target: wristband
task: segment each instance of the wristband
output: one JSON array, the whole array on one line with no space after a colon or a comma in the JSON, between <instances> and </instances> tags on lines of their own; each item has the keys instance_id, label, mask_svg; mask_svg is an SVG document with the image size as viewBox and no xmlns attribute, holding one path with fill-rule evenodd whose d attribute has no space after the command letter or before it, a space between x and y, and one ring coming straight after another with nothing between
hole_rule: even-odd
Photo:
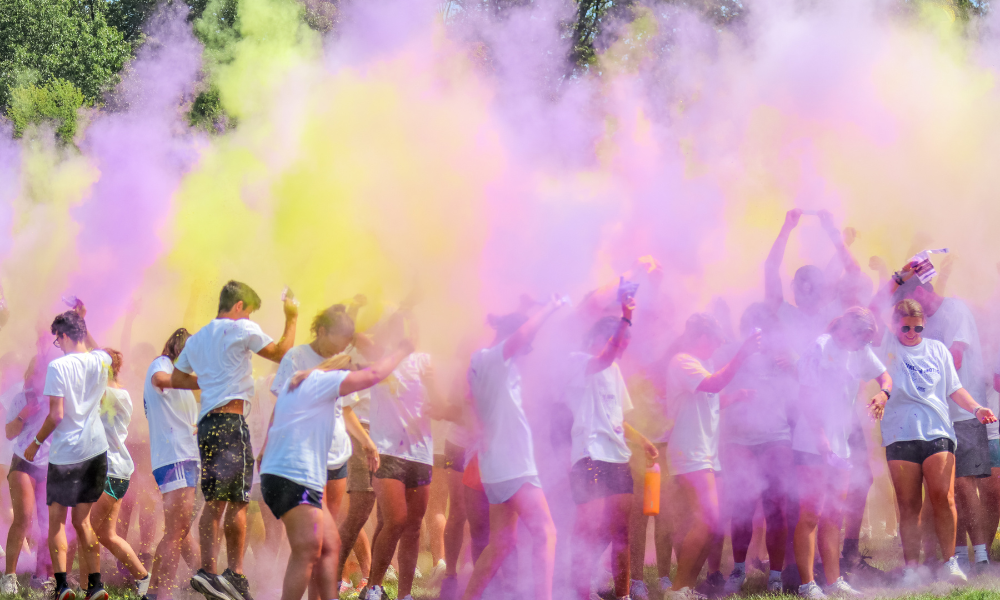
<instances>
[{"instance_id":1,"label":"wristband","mask_svg":"<svg viewBox=\"0 0 1000 600\"><path fill-rule=\"evenodd\" d=\"M33 441L40 447L42 444L42 442L38 440L37 436L35 436Z\"/></svg>"},{"instance_id":2,"label":"wristband","mask_svg":"<svg viewBox=\"0 0 1000 600\"><path fill-rule=\"evenodd\" d=\"M625 317L622 317L622 321L623 321L629 325L631 328L632 324L631 320Z\"/></svg>"},{"instance_id":3,"label":"wristband","mask_svg":"<svg viewBox=\"0 0 1000 600\"><path fill-rule=\"evenodd\" d=\"M893 274L893 278L895 282L896 282L898 286L903 286L905 282L901 274L898 271Z\"/></svg>"},{"instance_id":4,"label":"wristband","mask_svg":"<svg viewBox=\"0 0 1000 600\"><path fill-rule=\"evenodd\" d=\"M891 394L890 390L883 388L882 387L881 392L885 393L887 400L890 398L891 398Z\"/></svg>"}]
</instances>

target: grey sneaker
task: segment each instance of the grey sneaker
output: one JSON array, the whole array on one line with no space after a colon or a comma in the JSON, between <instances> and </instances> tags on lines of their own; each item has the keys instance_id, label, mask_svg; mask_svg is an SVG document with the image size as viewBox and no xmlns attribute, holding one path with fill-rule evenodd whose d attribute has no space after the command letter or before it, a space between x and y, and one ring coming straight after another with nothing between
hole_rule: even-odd
<instances>
[{"instance_id":1,"label":"grey sneaker","mask_svg":"<svg viewBox=\"0 0 1000 600\"><path fill-rule=\"evenodd\" d=\"M17 578L15 574L4 574L0 579L0 594L4 594L15 595L19 593L19 587Z\"/></svg>"},{"instance_id":2,"label":"grey sneaker","mask_svg":"<svg viewBox=\"0 0 1000 600\"><path fill-rule=\"evenodd\" d=\"M829 596L845 598L859 597L864 595L862 593L855 589L846 582L842 576L833 583L829 585L824 589L824 593Z\"/></svg>"},{"instance_id":3,"label":"grey sneaker","mask_svg":"<svg viewBox=\"0 0 1000 600\"><path fill-rule=\"evenodd\" d=\"M631 600L649 600L649 591L648 587L644 581L632 579L630 585L630 596Z\"/></svg>"},{"instance_id":4,"label":"grey sneaker","mask_svg":"<svg viewBox=\"0 0 1000 600\"><path fill-rule=\"evenodd\" d=\"M151 581L151 573L147 573L147 577L135 581L137 591L137 595L141 596L145 596L147 594Z\"/></svg>"},{"instance_id":5,"label":"grey sneaker","mask_svg":"<svg viewBox=\"0 0 1000 600\"><path fill-rule=\"evenodd\" d=\"M724 594L729 595L738 594L741 590L744 583L747 577L745 570L734 568L724 585Z\"/></svg>"},{"instance_id":6,"label":"grey sneaker","mask_svg":"<svg viewBox=\"0 0 1000 600\"><path fill-rule=\"evenodd\" d=\"M968 579L966 575L959 566L957 558L953 556L946 561L941 567L939 573L940 579L952 584L958 585L967 583Z\"/></svg>"},{"instance_id":7,"label":"grey sneaker","mask_svg":"<svg viewBox=\"0 0 1000 600\"><path fill-rule=\"evenodd\" d=\"M219 578L219 582L230 597L234 600L253 600L249 590L249 583L247 579L244 575L236 573L230 569L228 567Z\"/></svg>"},{"instance_id":8,"label":"grey sneaker","mask_svg":"<svg viewBox=\"0 0 1000 600\"><path fill-rule=\"evenodd\" d=\"M205 596L206 600L234 600L226 591L219 575L209 573L203 569L199 569L190 580L191 587L197 592Z\"/></svg>"},{"instance_id":9,"label":"grey sneaker","mask_svg":"<svg viewBox=\"0 0 1000 600\"><path fill-rule=\"evenodd\" d=\"M812 600L822 600L828 598L814 581L812 581L805 584L800 585L798 589L798 597L805 598Z\"/></svg>"}]
</instances>

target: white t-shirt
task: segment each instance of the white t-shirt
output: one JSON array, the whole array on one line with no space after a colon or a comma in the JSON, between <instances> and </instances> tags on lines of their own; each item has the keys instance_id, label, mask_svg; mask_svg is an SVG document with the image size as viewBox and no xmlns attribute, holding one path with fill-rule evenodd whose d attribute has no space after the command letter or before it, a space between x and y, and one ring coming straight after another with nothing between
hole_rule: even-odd
<instances>
[{"instance_id":1,"label":"white t-shirt","mask_svg":"<svg viewBox=\"0 0 1000 600\"><path fill-rule=\"evenodd\" d=\"M564 397L566 403L573 415L571 458L573 464L588 456L591 460L613 463L628 463L631 454L624 437L624 414L632 410L633 405L618 364L613 362L608 368L596 373L586 374L587 367L593 356L582 351L570 354L570 377Z\"/></svg>"},{"instance_id":2,"label":"white t-shirt","mask_svg":"<svg viewBox=\"0 0 1000 600\"><path fill-rule=\"evenodd\" d=\"M21 432L12 441L13 454L25 461L24 452L34 439L49 413L49 406L44 396L39 396L36 401L39 406L34 414L25 420ZM19 386L20 392L13 396L6 406L7 412L7 423L13 422L17 416L27 405L27 398L23 391L23 382ZM47 466L52 436L49 436L38 450L34 461L27 461L34 465L43 468Z\"/></svg>"},{"instance_id":3,"label":"white t-shirt","mask_svg":"<svg viewBox=\"0 0 1000 600\"><path fill-rule=\"evenodd\" d=\"M719 456L719 395L696 390L704 379L712 375L711 367L690 354L680 353L670 358L665 381L665 401L668 422L672 422L666 451L671 475L678 475L703 470L722 471Z\"/></svg>"},{"instance_id":4,"label":"white t-shirt","mask_svg":"<svg viewBox=\"0 0 1000 600\"><path fill-rule=\"evenodd\" d=\"M468 376L474 409L482 428L482 435L479 447L479 464L482 483L493 484L538 474L533 452L533 444L531 430L522 406L521 389L521 377L513 359L505 360L503 356L503 342L493 347L477 351L471 358Z\"/></svg>"},{"instance_id":5,"label":"white t-shirt","mask_svg":"<svg viewBox=\"0 0 1000 600\"><path fill-rule=\"evenodd\" d=\"M792 442L793 450L815 454L820 454L816 436L816 428L820 426L826 435L832 452L842 458L848 458L850 454L847 440L852 428L852 420L854 416L854 404L861 382L874 379L887 370L869 345L858 351L850 351L840 348L829 333L820 336L799 361L799 379L801 386L801 398L803 405L793 433Z\"/></svg>"},{"instance_id":6,"label":"white t-shirt","mask_svg":"<svg viewBox=\"0 0 1000 600\"><path fill-rule=\"evenodd\" d=\"M23 379L17 378L12 385L7 386L3 393L0 393L0 403L3 407L5 412L9 412L10 408L15 396L23 392L23 388L24 384ZM13 452L13 446L11 441L6 439L6 436L0 434L0 464L5 465L10 465ZM7 418L14 420L8 414Z\"/></svg>"},{"instance_id":7,"label":"white t-shirt","mask_svg":"<svg viewBox=\"0 0 1000 600\"><path fill-rule=\"evenodd\" d=\"M880 424L884 447L896 442L918 440L928 441L945 437L957 442L949 410L949 396L962 387L949 350L942 342L931 339L923 339L920 344L911 347L903 345L894 334L886 340L886 361L894 385Z\"/></svg>"},{"instance_id":8,"label":"white t-shirt","mask_svg":"<svg viewBox=\"0 0 1000 600\"><path fill-rule=\"evenodd\" d=\"M276 397L296 372L315 368L321 364L325 359L313 350L308 343L291 348L285 355L280 364L271 386L271 391ZM328 469L337 469L344 465L352 452L352 442L347 432L344 419L336 420L333 438L327 460ZM358 393L353 393L340 399L341 407L354 407L358 401Z\"/></svg>"},{"instance_id":9,"label":"white t-shirt","mask_svg":"<svg viewBox=\"0 0 1000 600\"><path fill-rule=\"evenodd\" d=\"M175 367L182 372L197 375L201 394L199 421L210 412L237 398L250 403L254 394L251 357L273 341L256 323L247 319L233 320L216 318L188 339Z\"/></svg>"},{"instance_id":10,"label":"white t-shirt","mask_svg":"<svg viewBox=\"0 0 1000 600\"><path fill-rule=\"evenodd\" d=\"M987 377L983 363L982 350L977 327L972 313L964 302L955 298L945 298L937 311L932 316L925 318L925 327L921 337L942 341L949 350L955 342L962 342L968 345L963 355L962 366L957 372L962 385L979 404L985 404ZM956 422L975 418L973 414L963 409L949 399L949 408L952 421Z\"/></svg>"},{"instance_id":11,"label":"white t-shirt","mask_svg":"<svg viewBox=\"0 0 1000 600\"><path fill-rule=\"evenodd\" d=\"M53 360L48 367L43 395L64 398L64 417L52 433L49 462L58 465L68 465L86 461L107 451L109 447L100 417L101 400L105 393L111 362L110 356L101 350L94 350L89 352L68 354Z\"/></svg>"},{"instance_id":12,"label":"white t-shirt","mask_svg":"<svg viewBox=\"0 0 1000 600\"><path fill-rule=\"evenodd\" d=\"M728 387L731 391L743 389L754 392L752 398L735 402L721 410L721 439L723 443L751 446L766 443L791 440L791 431L787 414L787 406L798 399L798 383L793 372L786 371L778 364L776 355L763 351L749 356L735 375Z\"/></svg>"},{"instance_id":13,"label":"white t-shirt","mask_svg":"<svg viewBox=\"0 0 1000 600\"><path fill-rule=\"evenodd\" d=\"M370 420L370 435L380 454L384 454L433 466L433 438L430 419L425 413L428 397L422 379L431 366L431 356L425 353L412 353L401 362L390 376L371 389Z\"/></svg>"},{"instance_id":14,"label":"white t-shirt","mask_svg":"<svg viewBox=\"0 0 1000 600\"><path fill-rule=\"evenodd\" d=\"M351 371L314 372L294 390L288 392L287 385L282 389L276 401L274 419L268 434L268 440L261 467L261 474L277 475L313 490L323 491L327 481L327 458L337 420L343 421L340 399L340 385Z\"/></svg>"},{"instance_id":15,"label":"white t-shirt","mask_svg":"<svg viewBox=\"0 0 1000 600\"><path fill-rule=\"evenodd\" d=\"M129 479L134 471L134 464L125 444L128 433L128 428L131 418L133 407L129 393L124 389L108 387L101 401L100 415L108 444L108 476L123 479Z\"/></svg>"},{"instance_id":16,"label":"white t-shirt","mask_svg":"<svg viewBox=\"0 0 1000 600\"><path fill-rule=\"evenodd\" d=\"M152 382L153 374L160 372L170 375L174 369L174 365L167 356L160 356L153 360L146 373L144 387L144 408L149 426L151 465L153 470L168 465L189 460L201 460L197 440L198 403L194 394L191 390L157 388Z\"/></svg>"}]
</instances>

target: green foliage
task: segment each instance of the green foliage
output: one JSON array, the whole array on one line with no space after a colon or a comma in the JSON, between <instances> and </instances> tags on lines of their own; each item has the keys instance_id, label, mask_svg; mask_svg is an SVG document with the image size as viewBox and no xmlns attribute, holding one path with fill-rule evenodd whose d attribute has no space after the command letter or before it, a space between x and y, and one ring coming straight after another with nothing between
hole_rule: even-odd
<instances>
[{"instance_id":1,"label":"green foliage","mask_svg":"<svg viewBox=\"0 0 1000 600\"><path fill-rule=\"evenodd\" d=\"M15 87L10 94L10 103L7 115L13 123L15 136L20 138L30 126L49 123L54 125L56 135L64 143L71 144L77 129L78 110L84 105L84 94L72 83L62 79L54 79L41 86L31 84Z\"/></svg>"},{"instance_id":2,"label":"green foliage","mask_svg":"<svg viewBox=\"0 0 1000 600\"><path fill-rule=\"evenodd\" d=\"M196 96L188 116L189 123L194 127L211 132L222 132L234 128L237 120L226 113L220 99L218 88L212 87Z\"/></svg>"},{"instance_id":3,"label":"green foliage","mask_svg":"<svg viewBox=\"0 0 1000 600\"><path fill-rule=\"evenodd\" d=\"M0 109L4 109L9 105L11 92L17 83L18 78L29 72L43 85L56 79L68 80L81 91L87 104L97 104L103 92L116 83L118 75L130 55L131 48L119 31L108 23L106 17L109 0L0 0Z\"/></svg>"},{"instance_id":4,"label":"green foliage","mask_svg":"<svg viewBox=\"0 0 1000 600\"><path fill-rule=\"evenodd\" d=\"M135 48L142 42L142 27L147 19L153 12L159 4L159 0L109 0L106 5L106 19L108 23L122 33L124 39Z\"/></svg>"}]
</instances>

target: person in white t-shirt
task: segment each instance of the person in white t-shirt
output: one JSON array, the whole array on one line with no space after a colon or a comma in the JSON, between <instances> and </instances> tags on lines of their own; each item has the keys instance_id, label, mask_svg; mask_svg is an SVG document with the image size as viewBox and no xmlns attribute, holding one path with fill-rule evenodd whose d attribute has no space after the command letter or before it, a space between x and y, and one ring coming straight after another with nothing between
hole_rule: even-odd
<instances>
[{"instance_id":1,"label":"person in white t-shirt","mask_svg":"<svg viewBox=\"0 0 1000 600\"><path fill-rule=\"evenodd\" d=\"M556 531L538 475L533 452L532 433L522 406L520 374L516 364L516 358L531 352L531 343L542 326L565 302L555 298L530 317L518 312L494 319L496 337L491 347L477 351L472 357L468 373L473 409L483 430L477 456L480 479L489 503L490 541L476 562L462 600L477 600L514 547L519 519L523 521L532 538L532 561L535 571L533 597L537 600L552 600Z\"/></svg>"},{"instance_id":2,"label":"person in white t-shirt","mask_svg":"<svg viewBox=\"0 0 1000 600\"><path fill-rule=\"evenodd\" d=\"M351 362L350 356L344 353L355 340L355 323L343 304L336 304L320 312L313 320L310 328L314 339L309 343L293 347L283 358L269 390L276 398L295 373L316 368L326 360L336 356L344 356L349 366ZM335 518L339 518L341 504L347 488L348 467L347 463L353 451L351 436L359 442L369 459L369 465L378 465L378 451L352 409L359 395L355 393L339 399L343 417L336 420L333 438L327 457L327 479L323 495L326 508ZM346 562L350 549L342 553L340 557ZM338 578L344 564L338 563Z\"/></svg>"},{"instance_id":3,"label":"person in white t-shirt","mask_svg":"<svg viewBox=\"0 0 1000 600\"><path fill-rule=\"evenodd\" d=\"M373 386L390 374L413 349L412 344L404 340L395 350L368 368L354 372L343 370L351 362L343 353L325 361L315 369L298 372L284 384L277 399L261 466L261 484L264 501L285 526L291 550L282 588L282 600L300 600L309 585L315 586L321 598L338 598L340 581L335 570L340 542L333 516L323 501L323 493L328 480L328 457L338 420L342 419L342 397Z\"/></svg>"},{"instance_id":4,"label":"person in white t-shirt","mask_svg":"<svg viewBox=\"0 0 1000 600\"><path fill-rule=\"evenodd\" d=\"M884 349L893 386L890 397L877 396L870 407L874 417L881 419L883 443L900 513L900 536L902 540L905 564L903 582L910 588L922 583L916 570L920 554L920 515L924 488L934 507L935 528L943 557L948 557L942 568L942 578L952 583L964 583L968 580L955 558L956 518L954 495L956 434L949 410L949 399L971 413L983 424L997 421L991 410L982 406L963 388L948 348L939 340L923 339L924 321L923 307L915 301L907 299L896 303L892 316L892 328Z\"/></svg>"},{"instance_id":5,"label":"person in white t-shirt","mask_svg":"<svg viewBox=\"0 0 1000 600\"><path fill-rule=\"evenodd\" d=\"M13 387L22 389L13 395L7 409L6 437L12 441L13 454L10 472L8 478L13 507L13 520L7 535L6 569L0 583L0 594L18 594L17 566L25 538L32 528L33 515L37 515L39 536L35 543L38 550L35 572L36 579L44 580L52 576L52 564L46 557L48 553L42 551L46 544L48 525L48 515L45 503L48 457L50 442L46 441L36 453L32 462L24 458L26 448L33 443L34 433L40 429L48 413L42 400L46 371L51 358L48 348L40 347L39 353L31 359L22 384Z\"/></svg>"},{"instance_id":6,"label":"person in white t-shirt","mask_svg":"<svg viewBox=\"0 0 1000 600\"><path fill-rule=\"evenodd\" d=\"M249 285L230 280L221 290L217 317L188 339L171 375L170 386L176 389L201 389L198 436L201 465L201 487L206 502L199 524L199 536L202 564L191 580L191 586L209 600L227 596L236 600L252 600L248 581L243 572L244 554L246 546L246 516L253 479L254 455L245 414L254 392L251 358L255 354L273 362L279 362L294 343L298 311L297 305L289 293L284 302L285 327L282 338L276 343L249 318L261 305L261 299ZM217 560L224 516L228 569L218 575Z\"/></svg>"},{"instance_id":7,"label":"person in white t-shirt","mask_svg":"<svg viewBox=\"0 0 1000 600\"><path fill-rule=\"evenodd\" d=\"M379 468L374 474L374 486L379 508L378 525L373 539L372 560L367 599L381 600L383 579L398 546L398 599L410 600L419 549L421 525L428 505L433 464L433 441L430 421L448 416L438 397L430 354L414 352L401 361L390 376L371 389L370 419L371 423L370 435L379 453ZM412 315L409 310L400 310L388 319L380 329L379 346L392 346L404 337L407 324L413 330Z\"/></svg>"},{"instance_id":8,"label":"person in white t-shirt","mask_svg":"<svg viewBox=\"0 0 1000 600\"><path fill-rule=\"evenodd\" d=\"M697 579L714 539L721 535L716 474L721 471L719 456L719 392L726 388L747 358L759 349L760 332L752 332L728 364L713 372L711 358L724 342L723 332L717 320L709 314L697 313L687 319L684 331L668 352L669 358L666 369L664 402L668 426L666 456L680 506L675 509L675 515L691 515L691 522L677 548L677 570L670 590L665 591L665 598L679 600L692 597Z\"/></svg>"},{"instance_id":9,"label":"person in white t-shirt","mask_svg":"<svg viewBox=\"0 0 1000 600\"><path fill-rule=\"evenodd\" d=\"M100 407L100 416L108 444L108 471L103 493L92 509L90 518L99 542L128 569L135 581L139 596L145 596L150 584L150 575L129 543L117 534L118 515L122 500L129 488L129 481L134 471L134 463L125 445L132 414L132 401L127 391L118 384L118 377L122 367L123 355L116 350L105 347L104 352L111 357L111 373Z\"/></svg>"},{"instance_id":10,"label":"person in white t-shirt","mask_svg":"<svg viewBox=\"0 0 1000 600\"><path fill-rule=\"evenodd\" d=\"M597 560L610 542L616 596L619 600L630 597L631 575L628 532L634 482L629 464L631 454L626 439L644 448L647 461L651 463L657 459L658 451L652 443L625 422L625 415L632 410L632 403L617 361L628 346L634 303L630 298L622 307L622 317L604 317L593 326L586 336L584 350L570 355L570 379L564 394L565 402L573 414L570 485L574 501L577 505L573 532L572 567L577 574L594 572ZM576 577L574 586L577 597L584 600L590 597L590 577Z\"/></svg>"},{"instance_id":11,"label":"person in white t-shirt","mask_svg":"<svg viewBox=\"0 0 1000 600\"><path fill-rule=\"evenodd\" d=\"M90 521L90 510L102 495L108 470L108 444L100 418L100 404L106 390L111 359L105 351L88 349L89 336L81 311L71 310L56 316L50 330L56 337L54 343L65 355L50 362L47 369L44 393L50 400L49 414L24 454L26 460L33 461L42 444L52 435L47 476L46 502L49 506L49 545L56 582L55 600L67 600L75 596L66 581L68 547L65 529L67 513L71 511L73 525L77 535L81 572L88 575L87 599L109 600L101 580L99 546Z\"/></svg>"},{"instance_id":12,"label":"person in white t-shirt","mask_svg":"<svg viewBox=\"0 0 1000 600\"><path fill-rule=\"evenodd\" d=\"M198 556L198 547L191 530L196 510L196 490L199 481L200 463L197 436L198 401L191 390L170 388L170 383L175 363L191 334L184 328L179 328L172 333L165 343L161 355L152 361L145 375L143 402L149 428L152 473L162 497L164 525L164 533L155 550L153 571L150 594L159 600L172 598L176 588L176 573L182 552L187 556Z\"/></svg>"},{"instance_id":13,"label":"person in white t-shirt","mask_svg":"<svg viewBox=\"0 0 1000 600\"><path fill-rule=\"evenodd\" d=\"M875 379L882 390L879 395L891 393L892 380L869 345L877 330L875 318L868 309L853 307L831 323L827 334L821 335L799 361L801 409L792 433L792 447L799 480L799 519L795 529L794 552L802 583L798 595L809 598L825 598L814 577L814 562L818 531L820 552L828 586L824 591L829 594L851 596L860 595L842 577L840 571L840 534L843 523L843 511L850 479L850 449L848 441L854 413L854 402L862 382Z\"/></svg>"}]
</instances>

